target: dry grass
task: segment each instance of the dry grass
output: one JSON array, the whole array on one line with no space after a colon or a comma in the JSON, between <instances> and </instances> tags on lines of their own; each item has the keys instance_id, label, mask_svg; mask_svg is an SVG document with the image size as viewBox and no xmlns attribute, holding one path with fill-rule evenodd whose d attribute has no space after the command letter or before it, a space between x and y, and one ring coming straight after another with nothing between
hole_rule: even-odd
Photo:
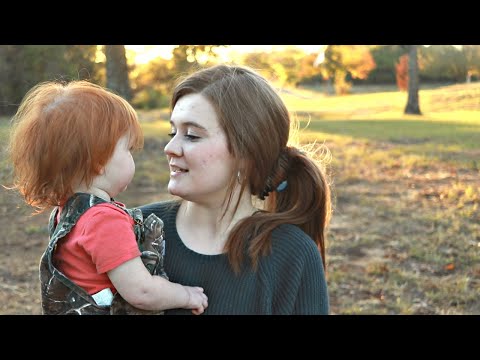
<instances>
[{"instance_id":1,"label":"dry grass","mask_svg":"<svg viewBox=\"0 0 480 360\"><path fill-rule=\"evenodd\" d=\"M402 114L407 94L393 91L373 94L356 94L337 98L314 92L296 90L282 95L304 126L311 121L302 134L302 141L315 140L328 146L333 156L329 169L333 181L334 213L329 231L327 261L332 314L480 314L480 268L480 187L479 158L480 152L479 83L423 90L419 93L423 117L406 117ZM2 189L0 193L0 220L2 252L0 258L0 314L39 314L38 260L47 242L45 227L48 213L32 217L18 196ZM141 113L147 138L144 151L136 154L137 172L132 185L118 200L133 206L168 197L165 186L168 179L166 163L162 152L168 130L165 110ZM10 172L9 164L2 155L0 159L0 183L7 183ZM7 122L0 120L0 139L3 145L8 137Z\"/></svg>"}]
</instances>

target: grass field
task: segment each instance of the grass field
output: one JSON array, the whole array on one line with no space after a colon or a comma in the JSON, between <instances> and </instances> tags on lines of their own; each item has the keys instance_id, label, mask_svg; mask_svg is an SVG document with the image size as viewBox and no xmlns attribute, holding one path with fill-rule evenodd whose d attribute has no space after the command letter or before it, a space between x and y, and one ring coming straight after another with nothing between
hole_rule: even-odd
<instances>
[{"instance_id":1,"label":"grass field","mask_svg":"<svg viewBox=\"0 0 480 360\"><path fill-rule=\"evenodd\" d=\"M420 106L423 116L403 116L407 93L395 91L357 94L337 97L310 90L283 90L282 95L292 113L300 121L301 141L326 144L332 155L328 170L331 177L334 199L334 211L327 241L328 279L332 314L480 314L480 210L480 83L448 86L420 91ZM0 238L3 249L0 256L0 314L39 314L38 259L47 242L45 227L47 214L29 217L30 209L23 206L18 196L3 189L0 195ZM165 186L168 180L167 165L162 150L168 138L168 113L165 109L140 113L146 137L144 150L135 155L137 170L133 183L118 199L132 206L168 197ZM3 155L0 159L0 183L7 184L11 168ZM2 146L8 138L8 122L4 119L0 124L0 139Z\"/></svg>"}]
</instances>

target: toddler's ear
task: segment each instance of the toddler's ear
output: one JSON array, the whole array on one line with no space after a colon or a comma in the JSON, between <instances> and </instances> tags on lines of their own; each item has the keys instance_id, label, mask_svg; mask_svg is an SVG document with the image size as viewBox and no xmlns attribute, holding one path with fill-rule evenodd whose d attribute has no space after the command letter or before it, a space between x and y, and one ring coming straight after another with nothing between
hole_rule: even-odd
<instances>
[{"instance_id":1,"label":"toddler's ear","mask_svg":"<svg viewBox=\"0 0 480 360\"><path fill-rule=\"evenodd\" d=\"M105 167L103 166L101 166L97 164L96 169L96 170L98 173L98 175L103 175L105 172Z\"/></svg>"}]
</instances>

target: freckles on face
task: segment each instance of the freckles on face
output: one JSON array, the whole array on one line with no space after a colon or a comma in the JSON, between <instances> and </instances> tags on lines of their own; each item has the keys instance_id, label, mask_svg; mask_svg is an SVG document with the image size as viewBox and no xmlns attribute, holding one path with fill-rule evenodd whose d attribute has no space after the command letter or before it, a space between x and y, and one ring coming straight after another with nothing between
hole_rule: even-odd
<instances>
[{"instance_id":1,"label":"freckles on face","mask_svg":"<svg viewBox=\"0 0 480 360\"><path fill-rule=\"evenodd\" d=\"M201 167L206 168L210 165L214 163L217 159L221 161L224 160L224 156L221 156L226 153L222 146L217 146L219 145L217 142L216 146L210 146L207 151L204 155L200 162L201 163Z\"/></svg>"},{"instance_id":2,"label":"freckles on face","mask_svg":"<svg viewBox=\"0 0 480 360\"><path fill-rule=\"evenodd\" d=\"M187 149L185 155L192 168L198 167L198 169L202 171L203 176L229 176L233 159L228 150L226 138L222 131L218 130L211 133L209 138L200 143L197 144L196 148Z\"/></svg>"}]
</instances>

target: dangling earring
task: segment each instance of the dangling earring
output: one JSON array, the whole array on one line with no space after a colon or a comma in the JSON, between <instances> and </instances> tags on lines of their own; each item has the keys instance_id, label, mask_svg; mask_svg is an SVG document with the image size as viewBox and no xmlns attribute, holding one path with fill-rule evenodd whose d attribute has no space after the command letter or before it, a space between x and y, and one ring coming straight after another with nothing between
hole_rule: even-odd
<instances>
[{"instance_id":1,"label":"dangling earring","mask_svg":"<svg viewBox=\"0 0 480 360\"><path fill-rule=\"evenodd\" d=\"M237 175L237 180L240 185L241 183L241 174L240 170L238 170Z\"/></svg>"}]
</instances>

